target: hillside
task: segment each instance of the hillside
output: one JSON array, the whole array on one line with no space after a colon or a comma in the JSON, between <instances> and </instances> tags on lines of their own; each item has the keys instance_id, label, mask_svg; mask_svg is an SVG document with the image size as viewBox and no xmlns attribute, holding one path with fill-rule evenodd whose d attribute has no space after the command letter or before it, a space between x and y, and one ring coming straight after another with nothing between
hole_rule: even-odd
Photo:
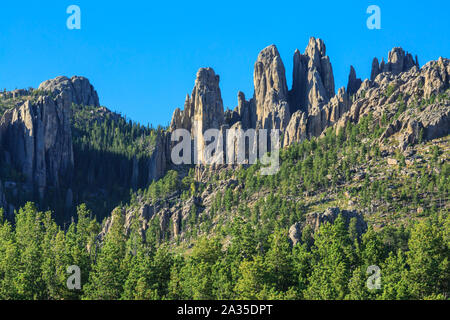
<instances>
[{"instance_id":1,"label":"hillside","mask_svg":"<svg viewBox=\"0 0 450 320\"><path fill-rule=\"evenodd\" d=\"M420 66L417 58L397 47L389 53L387 62L373 58L371 79L360 80L351 66L347 88L335 89L333 70L323 40L311 38L303 54L298 49L294 54L292 89L288 89L285 68L275 45L269 46L260 52L255 63L253 96L248 101L242 92L238 92L238 106L233 110L224 110L220 88L220 78L212 68L200 68L192 93L186 97L183 110L175 109L170 127L156 129L133 122L101 106L96 92L87 79L59 77L43 83L39 88L3 93L0 97L0 208L5 214L0 225L0 298L41 299L449 299L450 220L449 213L450 165L450 60L443 57ZM174 164L172 151L177 130L189 132L194 142L209 130L214 129L223 137L231 129L280 130L279 170L269 176L261 174L262 163L225 164L222 160L212 164ZM79 265L82 271L83 290L74 292L65 287L66 265ZM368 266L377 266L381 272L381 285L373 290L366 286ZM225 150L236 148L237 140Z\"/></svg>"}]
</instances>

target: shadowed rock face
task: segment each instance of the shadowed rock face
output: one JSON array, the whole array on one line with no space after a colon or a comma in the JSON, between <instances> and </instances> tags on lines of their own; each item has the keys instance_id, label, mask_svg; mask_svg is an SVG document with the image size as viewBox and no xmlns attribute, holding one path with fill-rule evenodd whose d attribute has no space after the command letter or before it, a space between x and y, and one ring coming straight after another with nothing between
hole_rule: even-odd
<instances>
[{"instance_id":1,"label":"shadowed rock face","mask_svg":"<svg viewBox=\"0 0 450 320\"><path fill-rule=\"evenodd\" d=\"M333 71L329 57L326 54L326 48L324 42L320 39L316 39L312 37L309 42L304 54L301 54L298 50L294 53L293 84L290 93L290 97L291 111L294 112L301 109L304 112L313 113L313 110L326 103L335 95L335 88Z\"/></svg>"},{"instance_id":2,"label":"shadowed rock face","mask_svg":"<svg viewBox=\"0 0 450 320\"><path fill-rule=\"evenodd\" d=\"M0 120L0 155L5 163L11 165L24 175L27 183L40 193L42 198L47 187L57 188L69 185L72 177L74 162L71 127L71 103L98 106L99 102L97 94L86 78L80 77L69 79L65 76L43 82L38 89L51 95L43 95L34 100L28 100L18 107L6 111Z\"/></svg>"},{"instance_id":3,"label":"shadowed rock face","mask_svg":"<svg viewBox=\"0 0 450 320\"><path fill-rule=\"evenodd\" d=\"M42 96L34 103L27 101L22 105L6 112L0 121L0 139L4 158L14 167L25 176L27 182L35 187L42 197L47 186L58 187L63 183L69 183L73 167L73 155L70 117L70 109L47 96Z\"/></svg>"},{"instance_id":4,"label":"shadowed rock face","mask_svg":"<svg viewBox=\"0 0 450 320\"><path fill-rule=\"evenodd\" d=\"M360 78L356 78L356 74L355 70L352 65L350 68L350 72L348 80L347 91L348 95L350 96L357 92L360 87L362 83L361 79Z\"/></svg>"},{"instance_id":5,"label":"shadowed rock face","mask_svg":"<svg viewBox=\"0 0 450 320\"><path fill-rule=\"evenodd\" d=\"M0 181L0 209L4 209L5 210L7 209L7 205L4 192L3 191L3 184L1 180Z\"/></svg>"}]
</instances>

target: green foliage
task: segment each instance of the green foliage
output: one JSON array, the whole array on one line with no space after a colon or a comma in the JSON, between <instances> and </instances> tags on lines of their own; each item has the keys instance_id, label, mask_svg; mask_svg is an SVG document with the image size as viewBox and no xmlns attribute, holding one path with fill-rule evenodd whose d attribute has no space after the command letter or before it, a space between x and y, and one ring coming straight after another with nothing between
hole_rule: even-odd
<instances>
[{"instance_id":1,"label":"green foliage","mask_svg":"<svg viewBox=\"0 0 450 320\"><path fill-rule=\"evenodd\" d=\"M356 232L354 219L347 225L341 214L332 224L324 223L311 238L311 231L306 230L301 242L294 246L289 243L287 229L277 229L271 234L260 233L244 218L236 218L232 226L231 238L218 237L198 237L192 249L177 255L167 245L155 246L153 242L145 242L141 236L137 218L132 224L129 233L125 234L123 210L115 210L110 220L109 230L102 243L98 243L99 226L84 205L79 207L77 218L65 233L54 223L50 213L39 212L30 202L17 213L14 227L7 219L0 222L0 299L135 299L139 300L160 299L448 299L450 219L445 211L418 222L412 222L409 229L390 227L379 233L370 228L360 237ZM68 275L65 271L69 265L78 265L82 271L82 291L70 290L65 286ZM367 287L367 267L375 264L381 268L381 289L373 290Z\"/></svg>"},{"instance_id":2,"label":"green foliage","mask_svg":"<svg viewBox=\"0 0 450 320\"><path fill-rule=\"evenodd\" d=\"M388 85L388 86L385 93L386 97L390 97L394 92L396 89L395 85Z\"/></svg>"}]
</instances>

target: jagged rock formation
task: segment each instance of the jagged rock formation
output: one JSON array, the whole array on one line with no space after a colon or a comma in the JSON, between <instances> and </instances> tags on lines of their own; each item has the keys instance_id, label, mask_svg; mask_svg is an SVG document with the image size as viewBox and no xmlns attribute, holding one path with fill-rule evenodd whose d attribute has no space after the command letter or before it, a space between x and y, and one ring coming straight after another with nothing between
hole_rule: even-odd
<instances>
[{"instance_id":1,"label":"jagged rock formation","mask_svg":"<svg viewBox=\"0 0 450 320\"><path fill-rule=\"evenodd\" d=\"M312 36L303 56L297 49L294 55L293 84L289 96L291 111L294 112L291 118L286 131L283 145L286 146L294 142L297 142L309 137L320 135L324 129L337 119L337 118L346 111L348 104L348 96L344 89L340 89L336 97L333 71L329 57L326 54L326 48L324 42L320 39L316 39Z\"/></svg>"},{"instance_id":2,"label":"jagged rock formation","mask_svg":"<svg viewBox=\"0 0 450 320\"><path fill-rule=\"evenodd\" d=\"M288 123L290 116L289 106L287 101L288 97L288 91L286 82L284 66L278 51L275 45L271 45L260 52L254 67L254 88L255 88L253 100L251 103L255 103L257 128L270 129L285 129Z\"/></svg>"},{"instance_id":3,"label":"jagged rock formation","mask_svg":"<svg viewBox=\"0 0 450 320\"><path fill-rule=\"evenodd\" d=\"M450 88L450 61L442 58L419 69L417 60L399 48L395 48L390 52L388 62L379 64L377 58L373 61L371 79L362 80L357 78L355 69L351 66L347 89L342 86L335 95L333 71L322 40L311 38L303 55L297 50L294 55L293 85L291 91L287 89L283 63L275 46L269 46L261 51L255 64L254 79L255 91L253 97L248 101L242 92L238 92L238 106L233 110L223 111L218 78L211 69L200 69L192 95L187 97L184 110L175 109L170 129L185 128L195 135L209 128L220 129L223 135L224 130L240 129L279 128L284 136L283 145L285 147L305 139L322 135L327 128L334 127L338 131L345 127L349 121L356 123L364 116L371 114L376 122L381 123L383 116L392 119L404 102L407 112L399 112L397 119L390 124L380 139L382 146L385 139L396 139L400 147L404 148L420 139L433 139L449 133L449 100L435 98ZM199 198L191 198L188 202L175 201L175 204L168 205L172 198L163 203L143 204L139 206L138 216L141 221L143 234L151 220L158 216L162 230L170 229L172 237L183 237L181 226L188 217L192 206L198 207L202 214L207 214L214 195L233 184L233 179L220 184L219 190L206 189ZM359 235L368 227L359 212L330 208L324 212L309 214L305 222L297 223L291 227L290 236L294 245L301 237L301 232L306 224L314 231L325 222L333 223L338 215L344 215L347 224L351 218L356 218L356 228ZM124 213L130 222L136 215L136 208ZM436 99L431 102L418 105L418 99ZM227 150L235 150L238 140L227 146ZM198 167L198 171L214 171L214 168ZM198 174L197 181L203 181L204 175ZM202 130L195 130L194 120L198 120L196 126ZM239 186L233 186L234 191L239 193Z\"/></svg>"},{"instance_id":4,"label":"jagged rock formation","mask_svg":"<svg viewBox=\"0 0 450 320\"><path fill-rule=\"evenodd\" d=\"M290 97L291 111L301 110L310 114L316 113L318 108L329 101L329 99L335 95L335 88L333 71L329 57L326 54L326 48L324 43L321 39L317 39L311 37L307 47L303 56L297 49L294 55L293 80L292 90L289 93Z\"/></svg>"},{"instance_id":5,"label":"jagged rock formation","mask_svg":"<svg viewBox=\"0 0 450 320\"><path fill-rule=\"evenodd\" d=\"M289 237L294 246L301 240L302 236L302 232L305 227L309 226L314 233L318 231L320 226L326 223L331 223L332 225L339 215L342 215L347 226L349 225L352 219L355 219L355 230L358 235L363 234L367 229L367 224L362 215L362 214L356 211L342 210L336 207L332 207L327 209L323 212L314 212L306 215L306 220L302 223L298 222L291 226L289 230Z\"/></svg>"},{"instance_id":6,"label":"jagged rock formation","mask_svg":"<svg viewBox=\"0 0 450 320\"><path fill-rule=\"evenodd\" d=\"M284 142L284 146L292 145L292 143L305 140L307 137L307 117L305 113L299 110L294 112L291 118L287 128L285 132Z\"/></svg>"},{"instance_id":7,"label":"jagged rock formation","mask_svg":"<svg viewBox=\"0 0 450 320\"><path fill-rule=\"evenodd\" d=\"M428 63L419 70L418 59L396 47L389 53L388 62L373 60L370 81L357 78L355 70L351 65L347 88L341 87L336 94L332 66L322 39L311 38L303 54L296 50L294 56L292 89L288 91L284 66L276 46L271 45L260 52L255 63L254 72L254 95L247 101L244 92L239 92L237 107L233 110L224 111L219 83L220 79L211 68L200 68L191 95L187 95L183 110L175 109L168 132L159 131L156 140L156 144L148 163L148 183L161 178L167 169L171 153L171 132L177 129L186 129L203 144L202 136L207 129L219 129L223 136L228 129L280 129L283 137L282 145L286 147L296 142L322 135L327 128L334 126L338 131L345 127L349 121L356 123L364 116L371 114L374 120L380 122L384 117L390 121L380 139L380 145L387 139L394 140L402 150L422 139L432 139L449 134L450 100L437 98L450 88L450 61L442 58ZM59 77L41 84L38 89L39 95L25 89L2 94L20 98L34 96L20 105L5 112L0 121L0 158L2 162L12 166L24 175L28 186L32 186L42 196L48 187L66 187L66 207L71 206L74 196L69 186L74 165L70 124L71 119L70 108L72 104L99 106L98 95L87 79L82 77ZM186 206L179 204L174 207L163 204L145 205L141 215L145 222L158 215L162 224L173 223L175 236L180 233L180 224L187 216L192 204L208 201L208 194L200 199L191 199ZM138 160L134 159L131 172L126 174L132 186L136 186L142 171ZM2 186L0 182L0 206L7 207ZM242 140L237 140L226 148L234 150ZM322 223L319 217L315 217L310 224ZM199 151L204 151L205 145L199 145ZM257 148L254 144L248 148Z\"/></svg>"},{"instance_id":8,"label":"jagged rock formation","mask_svg":"<svg viewBox=\"0 0 450 320\"><path fill-rule=\"evenodd\" d=\"M353 66L350 67L350 72L348 80L347 91L348 95L350 96L357 92L360 87L362 83L361 79L360 78L356 78L356 74L355 70Z\"/></svg>"},{"instance_id":9,"label":"jagged rock formation","mask_svg":"<svg viewBox=\"0 0 450 320\"><path fill-rule=\"evenodd\" d=\"M184 110L176 109L173 115L170 127L171 131L178 129L185 129L191 132L192 135L199 133L203 134L207 129L214 128L218 129L224 122L224 111L219 84L220 78L215 73L212 68L201 68L198 72L193 90L191 96L187 95L184 106Z\"/></svg>"},{"instance_id":10,"label":"jagged rock formation","mask_svg":"<svg viewBox=\"0 0 450 320\"><path fill-rule=\"evenodd\" d=\"M211 98L208 103L194 103L199 99L187 97L184 111L175 110L170 128L184 128L191 131L195 112L203 129L214 127L220 130L223 123L229 128L240 122L239 128L246 129L253 128L280 129L284 136L282 143L284 147L301 140L321 135L325 129L331 126L343 127L347 121L358 121L361 112L366 115L369 111L365 109L366 99L379 106L371 106L371 110L383 108L384 104L394 102L393 98L389 99L383 98L388 85L395 85L397 78L413 70L418 71L418 59L400 48L394 48L389 52L387 64L383 59L380 65L375 57L372 64L371 81L357 78L355 69L351 65L347 89L341 87L336 95L332 67L323 40L311 37L303 55L297 49L294 54L293 78L291 91L287 89L284 66L276 46L272 45L262 50L258 56L254 71L254 97L247 102L244 93L238 92L238 105L233 111L229 110L223 115L221 108L216 107L222 103L218 81L207 82L203 79L214 79L213 71L200 70L193 93L202 92L196 86L210 88ZM409 131L417 137L422 127L430 128L425 135L427 139L446 133L447 109L435 107L424 113L419 124L409 123L403 119L399 119L403 124L397 130ZM424 87L420 91L428 98L437 92L443 92L448 84L447 72L438 73L432 68L425 68L422 74ZM418 140L410 135L404 139L404 145ZM387 133L395 130L392 126ZM417 89L419 83L412 84ZM373 88L379 88L377 92L373 92ZM215 117L217 121L213 122L211 117ZM205 106L211 110L206 112ZM397 98L397 93L392 96Z\"/></svg>"},{"instance_id":11,"label":"jagged rock formation","mask_svg":"<svg viewBox=\"0 0 450 320\"><path fill-rule=\"evenodd\" d=\"M212 68L201 68L197 73L195 84L191 96L187 95L184 106L184 110L176 109L173 115L170 127L171 132L177 129L187 129L191 134L191 138L196 140L196 145L194 157L195 161L203 162L205 147L203 135L207 129L221 129L225 120L223 104L219 84L220 78L215 73Z\"/></svg>"},{"instance_id":12,"label":"jagged rock formation","mask_svg":"<svg viewBox=\"0 0 450 320\"><path fill-rule=\"evenodd\" d=\"M27 100L21 105L5 112L0 121L0 155L3 162L13 167L24 176L28 185L43 197L47 187L60 188L58 187L70 185L74 163L71 127L71 112L70 107L72 103L99 105L97 94L86 78L76 77L69 79L65 77L60 77L46 81L39 86L39 90L48 95L41 95L34 99Z\"/></svg>"},{"instance_id":13,"label":"jagged rock formation","mask_svg":"<svg viewBox=\"0 0 450 320\"><path fill-rule=\"evenodd\" d=\"M357 122L363 116L372 113L375 119L381 120L384 115L391 119L402 107L407 112L402 112L386 129L379 141L393 137L403 151L410 144L416 143L420 139L429 140L443 136L449 133L449 118L450 108L448 99L435 99L450 88L450 60L441 58L437 61L431 61L420 69L415 64L408 71L397 74L390 72L384 72L377 75L373 81L365 80L356 94L356 98L348 112L343 115L336 125L338 129L345 127L347 121Z\"/></svg>"},{"instance_id":14,"label":"jagged rock formation","mask_svg":"<svg viewBox=\"0 0 450 320\"><path fill-rule=\"evenodd\" d=\"M379 66L378 61L375 57L372 63L371 80L374 80L376 76L380 73L385 72L390 72L396 75L402 72L408 71L410 69L415 66L419 67L417 55L414 60L410 53L405 53L403 49L399 47L395 47L389 52L388 59L388 63L385 63L383 59Z\"/></svg>"},{"instance_id":15,"label":"jagged rock formation","mask_svg":"<svg viewBox=\"0 0 450 320\"><path fill-rule=\"evenodd\" d=\"M246 101L245 95L244 93L239 91L238 96L238 100L237 113L244 129L253 128L257 127L256 126L256 113L255 104L251 102Z\"/></svg>"}]
</instances>

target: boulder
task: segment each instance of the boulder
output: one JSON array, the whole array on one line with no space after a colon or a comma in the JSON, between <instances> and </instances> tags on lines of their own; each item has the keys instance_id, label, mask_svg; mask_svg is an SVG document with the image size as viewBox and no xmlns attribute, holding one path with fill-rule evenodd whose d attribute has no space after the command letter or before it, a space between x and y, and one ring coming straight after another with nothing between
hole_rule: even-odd
<instances>
[{"instance_id":1,"label":"boulder","mask_svg":"<svg viewBox=\"0 0 450 320\"><path fill-rule=\"evenodd\" d=\"M289 235L290 239L294 245L300 241L302 235L302 231L308 224L311 228L314 233L318 231L320 226L326 223L333 223L339 215L342 215L345 221L347 228L354 217L356 220L356 232L360 237L367 229L367 224L362 215L356 211L346 210L341 210L336 207L331 207L322 212L314 212L306 215L305 222L302 223L298 222L291 226L289 231Z\"/></svg>"}]
</instances>

